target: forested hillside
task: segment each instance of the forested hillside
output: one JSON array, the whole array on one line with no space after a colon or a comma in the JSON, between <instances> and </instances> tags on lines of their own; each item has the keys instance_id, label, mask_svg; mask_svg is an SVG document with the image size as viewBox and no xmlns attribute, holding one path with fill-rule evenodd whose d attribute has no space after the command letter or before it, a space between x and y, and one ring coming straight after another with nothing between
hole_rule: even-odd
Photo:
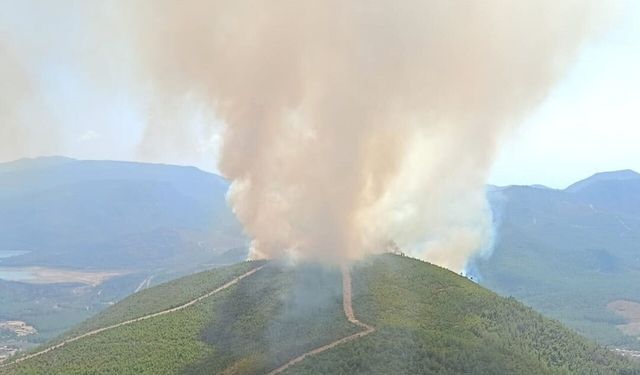
<instances>
[{"instance_id":1,"label":"forested hillside","mask_svg":"<svg viewBox=\"0 0 640 375\"><path fill-rule=\"evenodd\" d=\"M557 190L539 187L517 186L495 189L490 193L496 224L496 239L493 254L478 258L471 270L482 285L506 296L512 296L548 316L558 319L582 334L608 345L640 349L639 335L624 336L617 326L638 321L627 321L607 306L617 301L640 302L640 257L640 175L632 171L599 173L564 190Z\"/></svg>"},{"instance_id":2,"label":"forested hillside","mask_svg":"<svg viewBox=\"0 0 640 375\"><path fill-rule=\"evenodd\" d=\"M370 257L352 266L353 306L358 319L375 327L376 331L369 335L308 358L287 370L287 374L638 374L639 370L630 363L564 328L560 323L546 319L512 299L505 299L454 273L420 261L392 255ZM88 337L24 362L2 369L10 374L264 374L302 353L360 330L347 321L342 310L341 278L339 270L313 265L290 266L273 262L255 273L213 296L182 310L110 330ZM68 337L117 322L179 305L200 294L215 288L263 263L252 262L198 274L150 289L126 299L69 333Z\"/></svg>"}]
</instances>

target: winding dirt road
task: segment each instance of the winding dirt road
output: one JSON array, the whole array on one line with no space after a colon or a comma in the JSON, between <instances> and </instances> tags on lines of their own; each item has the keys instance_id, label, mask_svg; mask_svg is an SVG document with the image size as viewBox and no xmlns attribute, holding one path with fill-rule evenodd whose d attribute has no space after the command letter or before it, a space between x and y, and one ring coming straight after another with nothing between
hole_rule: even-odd
<instances>
[{"instance_id":1,"label":"winding dirt road","mask_svg":"<svg viewBox=\"0 0 640 375\"><path fill-rule=\"evenodd\" d=\"M212 291L179 306L129 320L113 325L94 330L78 336L67 339L55 345L43 350L19 358L13 361L5 363L0 363L0 368L6 367L15 364L37 357L60 348L71 343L96 334L120 327L171 313L182 310L216 294L223 290L228 288L236 284L241 280L255 273L265 267L267 265L262 265L247 272L241 275Z\"/></svg>"},{"instance_id":2,"label":"winding dirt road","mask_svg":"<svg viewBox=\"0 0 640 375\"><path fill-rule=\"evenodd\" d=\"M307 352L291 360L280 367L268 373L267 375L272 375L279 374L296 364L300 363L308 357L321 353L340 345L357 339L365 336L375 331L375 328L358 320L355 316L352 305L352 291L350 270L347 265L342 267L343 285L343 307L345 315L349 321L349 322L362 328L363 330L359 332L335 341Z\"/></svg>"}]
</instances>

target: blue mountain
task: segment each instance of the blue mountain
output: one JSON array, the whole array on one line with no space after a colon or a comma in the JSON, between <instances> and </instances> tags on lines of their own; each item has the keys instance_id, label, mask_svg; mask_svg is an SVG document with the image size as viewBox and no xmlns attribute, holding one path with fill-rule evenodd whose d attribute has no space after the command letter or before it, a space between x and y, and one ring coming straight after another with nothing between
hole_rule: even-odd
<instances>
[{"instance_id":1,"label":"blue mountain","mask_svg":"<svg viewBox=\"0 0 640 375\"><path fill-rule=\"evenodd\" d=\"M192 167L126 162L77 160L61 157L47 157L0 164L0 250L28 251L24 256L3 259L3 265L33 265L96 268L115 267L151 267L185 260L186 256L221 253L245 243L241 228L226 203L225 198L229 183L221 177Z\"/></svg>"}]
</instances>

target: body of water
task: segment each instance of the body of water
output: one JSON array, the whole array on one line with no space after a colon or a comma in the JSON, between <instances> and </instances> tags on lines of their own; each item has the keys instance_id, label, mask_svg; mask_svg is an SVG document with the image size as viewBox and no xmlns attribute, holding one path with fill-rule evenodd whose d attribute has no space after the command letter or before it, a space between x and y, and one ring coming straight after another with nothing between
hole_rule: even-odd
<instances>
[{"instance_id":1,"label":"body of water","mask_svg":"<svg viewBox=\"0 0 640 375\"><path fill-rule=\"evenodd\" d=\"M28 281L33 279L34 277L33 273L30 270L5 268L5 269L0 268L0 279L8 281ZM5 250L0 250L0 264L4 258L5 259L22 255L29 253L29 251Z\"/></svg>"},{"instance_id":2,"label":"body of water","mask_svg":"<svg viewBox=\"0 0 640 375\"><path fill-rule=\"evenodd\" d=\"M5 250L0 250L0 259L4 258L8 258L23 255L29 253L29 251L23 251Z\"/></svg>"},{"instance_id":3,"label":"body of water","mask_svg":"<svg viewBox=\"0 0 640 375\"><path fill-rule=\"evenodd\" d=\"M27 270L18 270L4 269L0 269L0 279L7 281L14 281L23 282L33 280L34 276L32 272Z\"/></svg>"}]
</instances>

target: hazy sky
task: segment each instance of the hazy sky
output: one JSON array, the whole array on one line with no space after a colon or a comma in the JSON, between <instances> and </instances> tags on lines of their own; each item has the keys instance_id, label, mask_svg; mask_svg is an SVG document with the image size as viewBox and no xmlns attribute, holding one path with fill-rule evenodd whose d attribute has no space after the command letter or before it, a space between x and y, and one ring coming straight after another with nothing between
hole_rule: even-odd
<instances>
[{"instance_id":1,"label":"hazy sky","mask_svg":"<svg viewBox=\"0 0 640 375\"><path fill-rule=\"evenodd\" d=\"M562 187L601 170L633 169L640 172L640 2L634 0L623 13L624 17L611 28L584 48L578 61L567 76L555 87L541 107L537 109L505 144L494 167L491 182L498 185L539 183L555 187Z\"/></svg>"},{"instance_id":2,"label":"hazy sky","mask_svg":"<svg viewBox=\"0 0 640 375\"><path fill-rule=\"evenodd\" d=\"M598 171L630 168L640 171L640 1L629 1L623 11L624 16L605 32L589 43L582 51L577 62L553 90L543 104L529 115L527 119L504 144L489 182L500 185L540 183L554 187L562 187ZM105 78L113 83L95 92L92 82L105 77L95 77L64 56L84 42L83 29L90 23L81 13L59 7L33 6L38 2L0 1L0 42L7 41L20 53L21 49L55 44L59 49L46 49L38 61L23 61L27 70L36 78L36 86L63 131L64 141L47 152L83 158L158 161L170 163L195 165L208 170L215 170L219 139L216 135L203 137L184 152L167 151L160 154L141 154L137 147L144 127L146 103L134 98L131 93L119 88L118 82L133 72L111 72L114 76ZM8 157L38 156L36 150L27 154ZM201 116L195 115L187 121L203 121Z\"/></svg>"}]
</instances>

